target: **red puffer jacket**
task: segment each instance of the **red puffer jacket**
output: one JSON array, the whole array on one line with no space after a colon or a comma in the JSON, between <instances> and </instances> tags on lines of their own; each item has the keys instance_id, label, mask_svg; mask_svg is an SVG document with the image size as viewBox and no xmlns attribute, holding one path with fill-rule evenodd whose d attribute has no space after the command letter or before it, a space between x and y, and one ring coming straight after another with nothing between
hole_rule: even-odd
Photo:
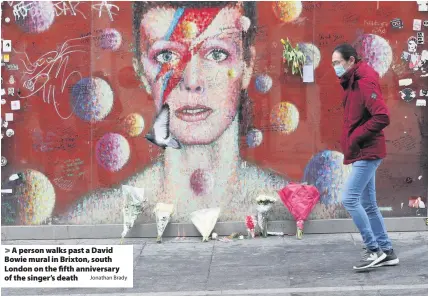
<instances>
[{"instance_id":1,"label":"red puffer jacket","mask_svg":"<svg viewBox=\"0 0 428 296\"><path fill-rule=\"evenodd\" d=\"M365 62L361 61L355 65L341 77L340 82L345 92L343 100L344 112L344 122L341 140L341 144L344 157L344 164L349 164L361 160L370 160L384 158L386 157L386 146L384 134L382 130L390 124L389 112L382 95L379 83L379 74Z\"/></svg>"}]
</instances>

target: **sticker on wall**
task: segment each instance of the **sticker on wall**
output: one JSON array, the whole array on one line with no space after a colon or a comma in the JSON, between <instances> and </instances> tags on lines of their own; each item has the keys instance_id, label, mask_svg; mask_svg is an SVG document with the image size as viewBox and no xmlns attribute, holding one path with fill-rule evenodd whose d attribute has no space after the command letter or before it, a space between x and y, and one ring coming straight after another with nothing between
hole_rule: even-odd
<instances>
[{"instance_id":1,"label":"sticker on wall","mask_svg":"<svg viewBox=\"0 0 428 296\"><path fill-rule=\"evenodd\" d=\"M396 29L401 29L405 26L403 26L403 21L401 19L397 18L392 20L391 19L391 23L390 21L392 27Z\"/></svg>"},{"instance_id":2,"label":"sticker on wall","mask_svg":"<svg viewBox=\"0 0 428 296\"><path fill-rule=\"evenodd\" d=\"M428 96L428 90L422 89L421 88L419 95L420 96Z\"/></svg>"},{"instance_id":3,"label":"sticker on wall","mask_svg":"<svg viewBox=\"0 0 428 296\"><path fill-rule=\"evenodd\" d=\"M7 160L3 155L1 158L1 166L3 167L7 165Z\"/></svg>"},{"instance_id":4,"label":"sticker on wall","mask_svg":"<svg viewBox=\"0 0 428 296\"><path fill-rule=\"evenodd\" d=\"M14 96L14 88L8 88L8 95L10 96Z\"/></svg>"},{"instance_id":5,"label":"sticker on wall","mask_svg":"<svg viewBox=\"0 0 428 296\"><path fill-rule=\"evenodd\" d=\"M420 107L424 106L422 107L426 107L426 100L424 99L417 99L416 102L416 106Z\"/></svg>"},{"instance_id":6,"label":"sticker on wall","mask_svg":"<svg viewBox=\"0 0 428 296\"><path fill-rule=\"evenodd\" d=\"M413 36L409 38L407 42L408 46L408 51L409 55L407 56L406 57L406 61L409 61L409 68L416 71L420 65L421 61L421 55L417 53L417 48L418 46L416 37Z\"/></svg>"},{"instance_id":7,"label":"sticker on wall","mask_svg":"<svg viewBox=\"0 0 428 296\"><path fill-rule=\"evenodd\" d=\"M6 100L5 99L1 99L1 105L2 105L6 104Z\"/></svg>"},{"instance_id":8,"label":"sticker on wall","mask_svg":"<svg viewBox=\"0 0 428 296\"><path fill-rule=\"evenodd\" d=\"M9 63L10 59L10 58L9 54L2 54L2 62L7 63Z\"/></svg>"},{"instance_id":9,"label":"sticker on wall","mask_svg":"<svg viewBox=\"0 0 428 296\"><path fill-rule=\"evenodd\" d=\"M411 102L416 96L416 92L413 90L409 88L406 88L401 91L400 92L401 98L406 102Z\"/></svg>"},{"instance_id":10,"label":"sticker on wall","mask_svg":"<svg viewBox=\"0 0 428 296\"><path fill-rule=\"evenodd\" d=\"M423 12L427 12L428 10L428 1L417 1L418 7L418 11Z\"/></svg>"},{"instance_id":11,"label":"sticker on wall","mask_svg":"<svg viewBox=\"0 0 428 296\"><path fill-rule=\"evenodd\" d=\"M426 27L428 27L428 20L424 20L423 22L423 26Z\"/></svg>"},{"instance_id":12,"label":"sticker on wall","mask_svg":"<svg viewBox=\"0 0 428 296\"><path fill-rule=\"evenodd\" d=\"M405 51L403 51L401 57L401 59L407 62L410 60L410 53Z\"/></svg>"},{"instance_id":13,"label":"sticker on wall","mask_svg":"<svg viewBox=\"0 0 428 296\"><path fill-rule=\"evenodd\" d=\"M2 48L3 52L11 52L12 46L12 41L10 40L3 40L3 44Z\"/></svg>"},{"instance_id":14,"label":"sticker on wall","mask_svg":"<svg viewBox=\"0 0 428 296\"><path fill-rule=\"evenodd\" d=\"M15 83L15 79L13 75L10 75L9 79L8 83L9 81L9 84L13 85Z\"/></svg>"},{"instance_id":15,"label":"sticker on wall","mask_svg":"<svg viewBox=\"0 0 428 296\"><path fill-rule=\"evenodd\" d=\"M3 121L2 123L2 127L5 128L9 127L8 126L8 121Z\"/></svg>"},{"instance_id":16,"label":"sticker on wall","mask_svg":"<svg viewBox=\"0 0 428 296\"><path fill-rule=\"evenodd\" d=\"M422 32L417 32L417 44L424 44L424 33Z\"/></svg>"},{"instance_id":17,"label":"sticker on wall","mask_svg":"<svg viewBox=\"0 0 428 296\"><path fill-rule=\"evenodd\" d=\"M11 110L20 110L20 101L18 100L14 100L16 101L11 101Z\"/></svg>"},{"instance_id":18,"label":"sticker on wall","mask_svg":"<svg viewBox=\"0 0 428 296\"><path fill-rule=\"evenodd\" d=\"M14 113L6 113L5 116L5 120L10 122L13 121L13 117L14 119L13 114Z\"/></svg>"},{"instance_id":19,"label":"sticker on wall","mask_svg":"<svg viewBox=\"0 0 428 296\"><path fill-rule=\"evenodd\" d=\"M12 129L7 129L6 132L6 136L8 137L12 137L14 134L14 130Z\"/></svg>"},{"instance_id":20,"label":"sticker on wall","mask_svg":"<svg viewBox=\"0 0 428 296\"><path fill-rule=\"evenodd\" d=\"M422 20L418 19L414 19L413 22L413 30L416 31L420 31L422 26Z\"/></svg>"},{"instance_id":21,"label":"sticker on wall","mask_svg":"<svg viewBox=\"0 0 428 296\"><path fill-rule=\"evenodd\" d=\"M420 66L422 74L420 77L424 77L428 76L428 50L423 50L421 54L421 66Z\"/></svg>"},{"instance_id":22,"label":"sticker on wall","mask_svg":"<svg viewBox=\"0 0 428 296\"><path fill-rule=\"evenodd\" d=\"M1 89L0 93L2 96L6 95L6 93L5 89Z\"/></svg>"},{"instance_id":23,"label":"sticker on wall","mask_svg":"<svg viewBox=\"0 0 428 296\"><path fill-rule=\"evenodd\" d=\"M413 79L409 78L407 79L403 79L399 80L399 86L407 86L411 85L413 81L411 80Z\"/></svg>"},{"instance_id":24,"label":"sticker on wall","mask_svg":"<svg viewBox=\"0 0 428 296\"><path fill-rule=\"evenodd\" d=\"M412 208L418 208L422 209L426 208L426 202L427 204L426 198L425 198L421 196L411 196L410 198L409 196L409 201L408 206Z\"/></svg>"},{"instance_id":25,"label":"sticker on wall","mask_svg":"<svg viewBox=\"0 0 428 296\"><path fill-rule=\"evenodd\" d=\"M19 69L18 65L16 64L6 64L6 69L12 71L18 71Z\"/></svg>"},{"instance_id":26,"label":"sticker on wall","mask_svg":"<svg viewBox=\"0 0 428 296\"><path fill-rule=\"evenodd\" d=\"M9 177L9 181L14 181L19 179L21 177L17 174L14 174Z\"/></svg>"}]
</instances>

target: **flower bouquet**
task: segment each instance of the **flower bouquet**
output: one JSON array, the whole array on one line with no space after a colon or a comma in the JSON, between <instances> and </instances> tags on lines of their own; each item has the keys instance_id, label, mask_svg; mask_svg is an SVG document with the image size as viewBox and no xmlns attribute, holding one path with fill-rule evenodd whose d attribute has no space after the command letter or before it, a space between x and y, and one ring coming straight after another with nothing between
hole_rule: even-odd
<instances>
[{"instance_id":1,"label":"flower bouquet","mask_svg":"<svg viewBox=\"0 0 428 296\"><path fill-rule=\"evenodd\" d=\"M263 237L268 237L267 230L268 216L272 208L272 205L275 203L276 199L275 197L264 195L260 195L256 198L257 206L257 221Z\"/></svg>"},{"instance_id":2,"label":"flower bouquet","mask_svg":"<svg viewBox=\"0 0 428 296\"><path fill-rule=\"evenodd\" d=\"M294 183L290 183L278 192L279 195L282 201L296 220L297 230L296 237L301 240L303 236L304 222L307 218L317 202L320 198L320 194L318 190L315 186L303 184Z\"/></svg>"},{"instance_id":3,"label":"flower bouquet","mask_svg":"<svg viewBox=\"0 0 428 296\"><path fill-rule=\"evenodd\" d=\"M156 217L157 233L157 237L156 242L161 244L162 240L162 236L166 227L168 224L170 220L170 218L174 210L174 204L157 203L155 207L153 212L154 212Z\"/></svg>"},{"instance_id":4,"label":"flower bouquet","mask_svg":"<svg viewBox=\"0 0 428 296\"><path fill-rule=\"evenodd\" d=\"M209 209L204 209L196 211L191 213L190 216L192 222L201 234L202 236L202 242L206 242L209 240L209 236L213 230L219 216L220 212L220 208L207 208Z\"/></svg>"},{"instance_id":5,"label":"flower bouquet","mask_svg":"<svg viewBox=\"0 0 428 296\"><path fill-rule=\"evenodd\" d=\"M256 218L253 216L246 216L246 225L248 234L248 238L255 238L255 232Z\"/></svg>"},{"instance_id":6,"label":"flower bouquet","mask_svg":"<svg viewBox=\"0 0 428 296\"><path fill-rule=\"evenodd\" d=\"M288 64L287 65L289 67L291 63L292 74L294 74L299 73L302 78L303 76L303 65L304 65L306 61L306 57L305 55L300 48L298 44L294 49L289 39L287 37L287 40L281 39L281 43L283 44L283 62ZM285 72L287 73L289 69L285 68Z\"/></svg>"},{"instance_id":7,"label":"flower bouquet","mask_svg":"<svg viewBox=\"0 0 428 296\"><path fill-rule=\"evenodd\" d=\"M122 189L124 194L123 217L124 222L123 225L123 231L121 235L121 239L120 244L122 244L125 236L133 226L139 214L142 213L143 209L145 206L147 201L144 197L144 190L145 189L127 185L122 185Z\"/></svg>"}]
</instances>

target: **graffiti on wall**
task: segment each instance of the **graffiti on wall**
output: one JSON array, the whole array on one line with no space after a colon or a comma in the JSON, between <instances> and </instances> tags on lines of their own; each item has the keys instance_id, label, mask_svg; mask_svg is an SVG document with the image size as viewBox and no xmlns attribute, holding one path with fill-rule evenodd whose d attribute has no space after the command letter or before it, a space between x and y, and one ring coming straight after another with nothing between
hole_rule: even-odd
<instances>
[{"instance_id":1,"label":"graffiti on wall","mask_svg":"<svg viewBox=\"0 0 428 296\"><path fill-rule=\"evenodd\" d=\"M319 219L348 217L341 204L340 191L351 168L342 164L343 156L338 148L339 132L342 124L341 89L331 67L331 52L341 42L352 42L361 56L380 74L385 98L395 120L387 130L389 156L379 170L378 200L388 214L398 216L415 215L408 205L408 196L419 196L426 201L426 178L418 178L426 173L427 166L421 157L428 147L418 123L425 117L415 104L426 72L425 44L416 44L405 27L397 30L390 26L391 13L414 3L382 3L368 11L366 6L355 2L350 16L348 3L283 1L270 3L242 2L73 2L69 1L39 2L10 1L3 4L4 16L14 20L7 24L2 21L2 34L12 41L13 47L8 64L17 66L19 71L5 71L2 86L13 87L17 93L7 95L2 118L13 112L13 120L8 121L15 131L13 136L2 139L2 155L9 161L2 168L2 188L11 188L13 192L2 197L2 223L11 225L53 223L80 224L121 223L124 199L121 184L143 188L149 205L139 217L139 222L154 222L153 210L158 201L175 205L173 222L189 222L189 213L204 208L221 207L220 221L241 221L255 210L255 198L260 195L274 195L290 181L307 182L316 186L322 195L310 218ZM301 78L285 71L280 41L284 37L298 44L314 72L315 83L303 83ZM169 131L182 145L181 149L161 149L143 138L151 129L155 116L166 102L170 108ZM280 220L292 218L285 208L277 202L271 219ZM405 91L397 81L412 79L410 99L402 98ZM320 23L320 16L331 15L331 23ZM20 108L12 110L11 101L20 101ZM411 185L403 180L409 177L415 180ZM18 173L20 178L11 180L10 176ZM403 16L402 20L410 24L412 20ZM16 81L9 83L11 74Z\"/></svg>"}]
</instances>

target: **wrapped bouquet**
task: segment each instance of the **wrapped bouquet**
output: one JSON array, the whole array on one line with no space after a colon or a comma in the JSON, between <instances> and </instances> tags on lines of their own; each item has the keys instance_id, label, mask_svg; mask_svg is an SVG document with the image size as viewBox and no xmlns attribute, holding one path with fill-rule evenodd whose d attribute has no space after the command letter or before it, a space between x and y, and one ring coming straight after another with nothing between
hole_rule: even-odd
<instances>
[{"instance_id":1,"label":"wrapped bouquet","mask_svg":"<svg viewBox=\"0 0 428 296\"><path fill-rule=\"evenodd\" d=\"M255 230L256 218L253 216L246 216L246 225L248 234L248 238L255 238Z\"/></svg>"},{"instance_id":2,"label":"wrapped bouquet","mask_svg":"<svg viewBox=\"0 0 428 296\"><path fill-rule=\"evenodd\" d=\"M129 231L134 225L134 223L139 215L141 214L146 204L146 200L144 196L144 190L145 189L127 185L122 185L122 189L124 194L123 217L124 222L123 225L123 231L121 235L121 245L123 242L124 238Z\"/></svg>"},{"instance_id":3,"label":"wrapped bouquet","mask_svg":"<svg viewBox=\"0 0 428 296\"><path fill-rule=\"evenodd\" d=\"M157 203L154 209L155 217L156 215L157 235L157 243L161 243L162 241L162 236L165 229L170 220L171 214L172 216L174 209L174 204Z\"/></svg>"},{"instance_id":4,"label":"wrapped bouquet","mask_svg":"<svg viewBox=\"0 0 428 296\"><path fill-rule=\"evenodd\" d=\"M260 195L256 198L257 206L257 221L263 237L268 237L267 230L268 216L270 212L272 209L273 204L276 202L276 198L271 196L264 195Z\"/></svg>"},{"instance_id":5,"label":"wrapped bouquet","mask_svg":"<svg viewBox=\"0 0 428 296\"><path fill-rule=\"evenodd\" d=\"M304 222L307 218L314 207L320 198L320 194L318 190L315 186L304 184L293 183L289 183L285 188L281 189L278 193L282 201L296 220L297 230L296 237L301 240L303 236Z\"/></svg>"},{"instance_id":6,"label":"wrapped bouquet","mask_svg":"<svg viewBox=\"0 0 428 296\"><path fill-rule=\"evenodd\" d=\"M220 213L220 208L207 208L209 209L204 209L193 212L190 214L191 220L192 222L201 234L203 238L202 239L203 242L207 242L209 240L209 236L213 230L214 228Z\"/></svg>"}]
</instances>

